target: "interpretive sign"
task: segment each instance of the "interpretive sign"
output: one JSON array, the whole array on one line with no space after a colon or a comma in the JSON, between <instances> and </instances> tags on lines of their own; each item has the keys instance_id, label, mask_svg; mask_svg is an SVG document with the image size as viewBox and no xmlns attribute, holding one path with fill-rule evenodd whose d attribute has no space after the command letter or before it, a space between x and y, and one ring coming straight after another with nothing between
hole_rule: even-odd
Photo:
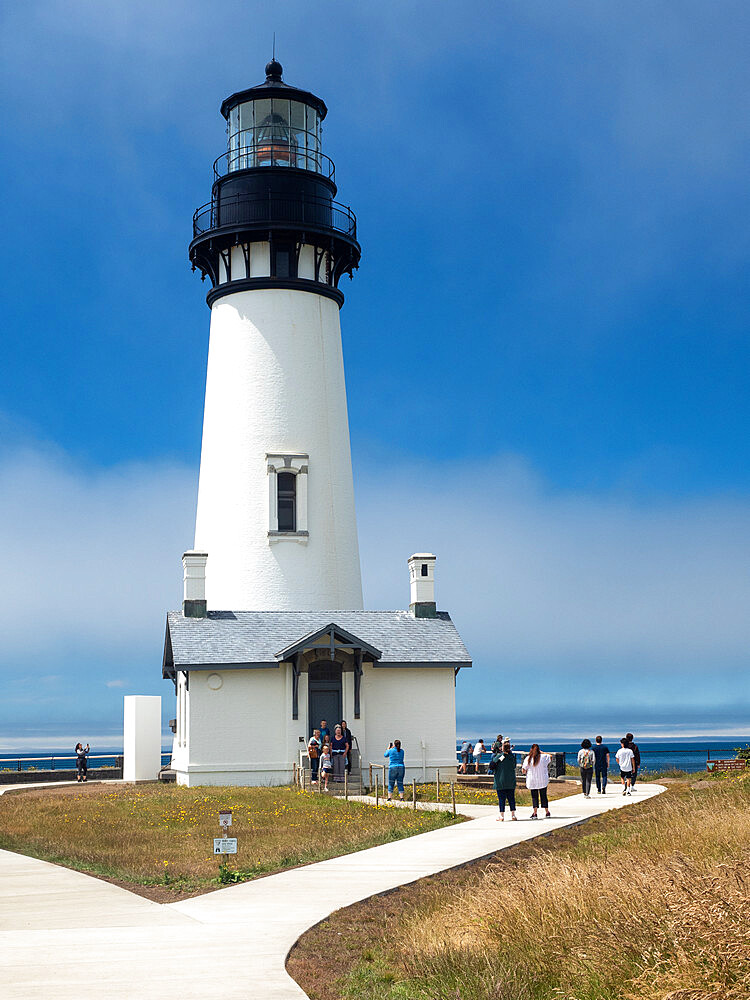
<instances>
[{"instance_id":1,"label":"interpretive sign","mask_svg":"<svg viewBox=\"0 0 750 1000\"><path fill-rule=\"evenodd\" d=\"M214 838L214 854L237 854L237 838Z\"/></svg>"},{"instance_id":2,"label":"interpretive sign","mask_svg":"<svg viewBox=\"0 0 750 1000\"><path fill-rule=\"evenodd\" d=\"M221 810L219 813L219 823L225 830L232 825L232 814L231 810Z\"/></svg>"}]
</instances>

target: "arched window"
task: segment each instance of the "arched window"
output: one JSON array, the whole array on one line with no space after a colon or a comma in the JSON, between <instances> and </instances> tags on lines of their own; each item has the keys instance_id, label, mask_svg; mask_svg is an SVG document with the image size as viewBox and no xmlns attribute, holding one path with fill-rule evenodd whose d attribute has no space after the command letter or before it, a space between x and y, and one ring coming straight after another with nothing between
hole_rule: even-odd
<instances>
[{"instance_id":1,"label":"arched window","mask_svg":"<svg viewBox=\"0 0 750 1000\"><path fill-rule=\"evenodd\" d=\"M278 474L277 495L278 531L296 531L296 474L285 472Z\"/></svg>"}]
</instances>

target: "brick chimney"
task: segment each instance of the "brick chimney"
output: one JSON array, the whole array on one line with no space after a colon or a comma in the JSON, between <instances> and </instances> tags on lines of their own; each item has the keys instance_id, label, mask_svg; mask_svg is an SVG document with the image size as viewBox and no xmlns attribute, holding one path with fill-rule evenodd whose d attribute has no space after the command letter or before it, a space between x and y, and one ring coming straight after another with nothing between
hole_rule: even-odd
<instances>
[{"instance_id":1,"label":"brick chimney","mask_svg":"<svg viewBox=\"0 0 750 1000\"><path fill-rule=\"evenodd\" d=\"M429 553L416 553L409 557L408 562L410 577L410 611L415 618L435 618L437 613L435 599L434 574L436 555Z\"/></svg>"}]
</instances>

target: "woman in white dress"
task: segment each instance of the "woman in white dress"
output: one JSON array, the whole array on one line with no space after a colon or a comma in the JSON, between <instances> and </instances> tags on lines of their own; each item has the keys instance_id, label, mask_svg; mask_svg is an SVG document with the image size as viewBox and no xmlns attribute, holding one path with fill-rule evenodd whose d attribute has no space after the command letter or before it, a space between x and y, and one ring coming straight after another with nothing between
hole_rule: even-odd
<instances>
[{"instance_id":1,"label":"woman in white dress","mask_svg":"<svg viewBox=\"0 0 750 1000\"><path fill-rule=\"evenodd\" d=\"M542 753L538 744L534 742L522 764L522 769L526 776L526 786L531 792L533 811L530 819L538 819L538 810L540 803L545 810L548 819L551 815L548 805L549 768L551 761L550 755Z\"/></svg>"}]
</instances>

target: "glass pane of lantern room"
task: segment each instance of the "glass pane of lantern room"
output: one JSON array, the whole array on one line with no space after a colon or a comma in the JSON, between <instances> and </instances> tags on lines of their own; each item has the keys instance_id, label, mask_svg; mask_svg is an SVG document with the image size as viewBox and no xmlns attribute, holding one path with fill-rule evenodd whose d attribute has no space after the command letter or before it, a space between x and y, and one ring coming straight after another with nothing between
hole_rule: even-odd
<instances>
[{"instance_id":1,"label":"glass pane of lantern room","mask_svg":"<svg viewBox=\"0 0 750 1000\"><path fill-rule=\"evenodd\" d=\"M295 101L290 101L290 110L291 141L294 147L296 155L296 163L292 164L302 168L306 167L305 155L306 145L305 127L306 123L305 118L305 105Z\"/></svg>"},{"instance_id":2,"label":"glass pane of lantern room","mask_svg":"<svg viewBox=\"0 0 750 1000\"><path fill-rule=\"evenodd\" d=\"M317 155L320 151L319 119L317 112L313 108L308 106L306 110L307 118L308 160L308 169L321 170L320 157Z\"/></svg>"}]
</instances>

